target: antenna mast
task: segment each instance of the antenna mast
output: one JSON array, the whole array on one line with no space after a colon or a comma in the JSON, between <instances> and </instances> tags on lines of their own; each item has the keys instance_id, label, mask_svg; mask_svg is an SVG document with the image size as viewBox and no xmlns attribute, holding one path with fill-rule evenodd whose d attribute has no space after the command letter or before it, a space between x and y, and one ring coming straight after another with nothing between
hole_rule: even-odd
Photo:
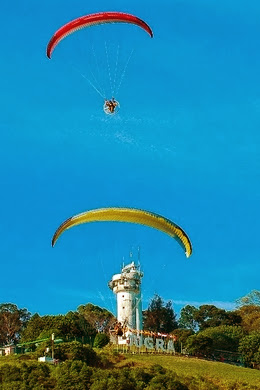
<instances>
[{"instance_id":1,"label":"antenna mast","mask_svg":"<svg viewBox=\"0 0 260 390\"><path fill-rule=\"evenodd\" d=\"M140 268L140 246L138 246L137 251L138 249L138 254L137 252L138 258L138 265Z\"/></svg>"}]
</instances>

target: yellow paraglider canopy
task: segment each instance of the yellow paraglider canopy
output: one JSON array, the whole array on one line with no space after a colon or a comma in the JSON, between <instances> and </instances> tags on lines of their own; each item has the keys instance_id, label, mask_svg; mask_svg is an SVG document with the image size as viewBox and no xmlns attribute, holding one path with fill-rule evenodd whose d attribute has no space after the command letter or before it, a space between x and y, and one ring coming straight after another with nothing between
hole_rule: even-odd
<instances>
[{"instance_id":1,"label":"yellow paraglider canopy","mask_svg":"<svg viewBox=\"0 0 260 390\"><path fill-rule=\"evenodd\" d=\"M112 207L114 208L103 208L87 211L76 215L69 218L60 225L56 231L52 239L52 245L53 247L61 234L66 230L74 226L85 223L101 221L113 221L133 223L144 225L157 229L169 235L177 240L183 248L187 257L191 256L192 250L192 245L186 233L180 227L170 220L160 215L140 209Z\"/></svg>"}]
</instances>

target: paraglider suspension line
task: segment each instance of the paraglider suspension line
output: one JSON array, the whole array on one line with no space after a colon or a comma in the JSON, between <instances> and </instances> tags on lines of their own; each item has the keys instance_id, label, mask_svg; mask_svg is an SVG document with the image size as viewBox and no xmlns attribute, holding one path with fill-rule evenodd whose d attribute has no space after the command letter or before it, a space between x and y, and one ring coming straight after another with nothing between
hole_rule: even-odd
<instances>
[{"instance_id":1,"label":"paraglider suspension line","mask_svg":"<svg viewBox=\"0 0 260 390\"><path fill-rule=\"evenodd\" d=\"M74 66L73 66L75 70L77 70L82 77L86 80L88 81L88 82L100 96L104 99L105 99L105 95L97 88L96 87L91 81L91 80L86 77L81 71Z\"/></svg>"},{"instance_id":2,"label":"paraglider suspension line","mask_svg":"<svg viewBox=\"0 0 260 390\"><path fill-rule=\"evenodd\" d=\"M128 66L129 63L134 51L134 50L133 48L130 54L123 70L120 80L116 93L117 94L120 88L122 83L125 76L126 70Z\"/></svg>"},{"instance_id":3,"label":"paraglider suspension line","mask_svg":"<svg viewBox=\"0 0 260 390\"><path fill-rule=\"evenodd\" d=\"M92 45L92 49L93 55L95 59L96 67L98 75L97 76L98 80L100 80L102 86L101 76L101 74L99 64L97 58L96 53L93 46ZM104 88L99 87L101 86L96 81L96 86L97 84L100 91L101 89L103 96L105 96L105 93Z\"/></svg>"},{"instance_id":4,"label":"paraglider suspension line","mask_svg":"<svg viewBox=\"0 0 260 390\"><path fill-rule=\"evenodd\" d=\"M111 91L112 97L113 95L113 91L114 93L112 86L111 70L110 67L108 55L107 44L105 40L105 45L106 57L108 70L110 85Z\"/></svg>"},{"instance_id":5,"label":"paraglider suspension line","mask_svg":"<svg viewBox=\"0 0 260 390\"><path fill-rule=\"evenodd\" d=\"M118 67L119 51L119 46L118 44L117 51L116 59L115 70L114 79L113 88L112 95L114 95L114 92L116 88L116 83L117 73Z\"/></svg>"}]
</instances>

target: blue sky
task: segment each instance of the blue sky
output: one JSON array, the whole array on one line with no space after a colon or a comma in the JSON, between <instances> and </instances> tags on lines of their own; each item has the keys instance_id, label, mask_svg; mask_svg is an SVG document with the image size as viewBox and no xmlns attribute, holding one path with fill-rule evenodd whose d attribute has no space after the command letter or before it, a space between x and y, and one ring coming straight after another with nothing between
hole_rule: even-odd
<instances>
[{"instance_id":1,"label":"blue sky","mask_svg":"<svg viewBox=\"0 0 260 390\"><path fill-rule=\"evenodd\" d=\"M107 286L110 277L119 271L123 261L128 262L130 250L136 255L137 247L141 246L141 264L144 272L143 285L144 308L155 292L164 298L173 300L176 312L186 304L214 303L229 310L236 299L259 287L260 266L258 248L260 222L260 161L259 146L260 104L259 3L227 0L131 1L114 1L111 7L104 1L90 3L81 0L45 1L26 0L10 2L4 0L2 7L1 73L0 118L1 241L0 252L2 275L0 289L1 302L13 302L33 313L48 314L65 313L88 301L115 311L115 299ZM164 215L178 224L186 231L192 241L194 252L188 261L176 242L160 232L140 226L114 223L99 223L76 227L65 233L51 249L51 237L61 222L72 215L90 209L110 206L120 206L142 208ZM123 65L133 47L134 51L118 95L121 106L119 115L108 119L102 111L103 100L80 74L90 77L89 67L96 64L85 48L87 37L100 57L101 72L109 84L106 63L106 55L99 42L107 41L111 48L110 58L113 69L114 51L119 45ZM52 61L47 59L45 53L47 43L56 29L75 17L104 10L115 10L133 13L148 22L154 31L154 40L135 26L116 25L86 30L65 39L54 52Z\"/></svg>"}]
</instances>

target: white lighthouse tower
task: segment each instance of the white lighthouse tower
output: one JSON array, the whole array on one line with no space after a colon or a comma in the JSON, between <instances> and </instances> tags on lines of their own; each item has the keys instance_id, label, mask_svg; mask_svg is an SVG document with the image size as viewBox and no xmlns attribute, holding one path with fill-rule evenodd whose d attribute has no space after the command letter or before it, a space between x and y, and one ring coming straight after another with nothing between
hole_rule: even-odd
<instances>
[{"instance_id":1,"label":"white lighthouse tower","mask_svg":"<svg viewBox=\"0 0 260 390\"><path fill-rule=\"evenodd\" d=\"M138 331L142 330L142 312L141 289L141 278L143 277L143 273L140 270L140 266L138 266L133 262L123 267L120 274L113 275L112 279L109 283L109 287L117 296L117 321L129 328L129 331L134 330Z\"/></svg>"}]
</instances>

